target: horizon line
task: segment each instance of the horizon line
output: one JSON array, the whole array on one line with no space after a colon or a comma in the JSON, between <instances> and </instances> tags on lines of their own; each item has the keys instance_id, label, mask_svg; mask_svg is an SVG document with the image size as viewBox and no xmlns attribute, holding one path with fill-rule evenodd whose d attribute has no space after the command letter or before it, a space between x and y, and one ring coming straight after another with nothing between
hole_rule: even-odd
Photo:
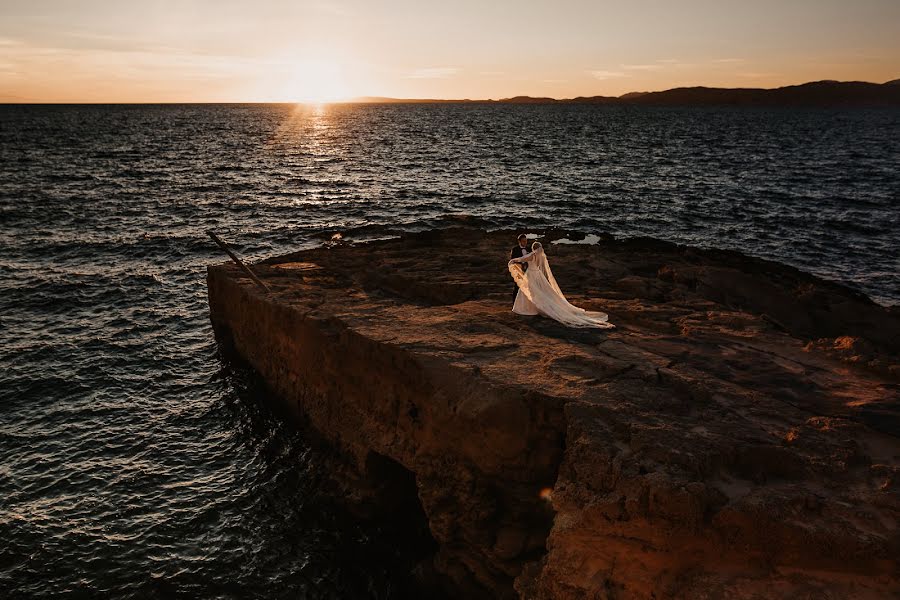
<instances>
[{"instance_id":1,"label":"horizon line","mask_svg":"<svg viewBox=\"0 0 900 600\"><path fill-rule=\"evenodd\" d=\"M444 98L424 97L423 98L362 95L346 99L318 102L307 102L296 100L232 100L210 101L89 101L41 101L21 99L0 99L0 105L137 105L182 105L186 104L207 105L238 104L301 104L305 105L346 104L421 103L508 103L515 100L530 100L540 102L574 102L582 99L587 100L598 99L619 100L651 94L657 94L679 90L699 89L733 91L774 91L817 84L863 84L877 86L900 84L900 77L879 83L859 80L840 81L828 79L812 81L770 88L756 87L715 87L703 85L689 85L653 91L632 91L617 96L598 94L560 98L545 96L532 96L524 94L498 98Z\"/></svg>"}]
</instances>

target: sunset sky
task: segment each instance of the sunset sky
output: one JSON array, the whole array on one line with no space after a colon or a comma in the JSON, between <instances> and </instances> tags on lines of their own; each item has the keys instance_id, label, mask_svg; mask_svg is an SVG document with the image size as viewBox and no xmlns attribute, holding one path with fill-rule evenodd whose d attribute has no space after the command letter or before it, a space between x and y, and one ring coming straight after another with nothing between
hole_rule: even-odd
<instances>
[{"instance_id":1,"label":"sunset sky","mask_svg":"<svg viewBox=\"0 0 900 600\"><path fill-rule=\"evenodd\" d=\"M147 0L142 2L90 0L0 0L0 102L129 102L322 101L368 95L413 98L498 98L519 95L566 97L659 90L678 86L773 87L823 79L882 81L900 78L900 1L896 0L687 0L683 2L643 0L619 1L523 0L516 2L477 0L446 1L266 0Z\"/></svg>"}]
</instances>

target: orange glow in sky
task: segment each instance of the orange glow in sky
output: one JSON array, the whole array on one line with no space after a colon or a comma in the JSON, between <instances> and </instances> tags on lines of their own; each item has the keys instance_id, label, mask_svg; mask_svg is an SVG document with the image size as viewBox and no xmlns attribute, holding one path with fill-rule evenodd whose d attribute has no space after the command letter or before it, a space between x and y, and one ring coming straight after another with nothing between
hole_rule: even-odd
<instances>
[{"instance_id":1,"label":"orange glow in sky","mask_svg":"<svg viewBox=\"0 0 900 600\"><path fill-rule=\"evenodd\" d=\"M499 98L520 95L567 97L660 90L679 86L772 87L825 79L883 82L900 77L900 3L896 0L755 0L618 1L590 0L449 1L275 0L162 0L135 2L100 0L3 0L0 4L0 102L152 102L279 101L327 102L368 95L413 98Z\"/></svg>"}]
</instances>

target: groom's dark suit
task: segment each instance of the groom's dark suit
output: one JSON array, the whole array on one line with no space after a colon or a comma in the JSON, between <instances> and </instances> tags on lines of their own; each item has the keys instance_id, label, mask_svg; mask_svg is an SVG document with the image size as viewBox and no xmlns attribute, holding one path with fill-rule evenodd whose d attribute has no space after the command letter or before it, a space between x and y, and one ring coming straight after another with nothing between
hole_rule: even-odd
<instances>
[{"instance_id":1,"label":"groom's dark suit","mask_svg":"<svg viewBox=\"0 0 900 600\"><path fill-rule=\"evenodd\" d=\"M517 258L519 258L528 253L527 247L526 249L516 244L511 251L510 256L510 260ZM515 301L519 289L517 284L514 288L514 292L513 297ZM521 263L523 271L527 271L528 267L528 263Z\"/></svg>"}]
</instances>

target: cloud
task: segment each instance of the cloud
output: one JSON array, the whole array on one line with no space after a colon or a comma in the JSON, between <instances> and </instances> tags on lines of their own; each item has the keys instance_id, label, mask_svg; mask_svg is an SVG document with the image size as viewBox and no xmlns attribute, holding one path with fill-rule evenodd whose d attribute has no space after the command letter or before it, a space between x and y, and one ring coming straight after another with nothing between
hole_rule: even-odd
<instances>
[{"instance_id":1,"label":"cloud","mask_svg":"<svg viewBox=\"0 0 900 600\"><path fill-rule=\"evenodd\" d=\"M620 71L598 70L589 70L590 75L599 80L604 80L623 77L629 77L629 75L625 73Z\"/></svg>"},{"instance_id":2,"label":"cloud","mask_svg":"<svg viewBox=\"0 0 900 600\"><path fill-rule=\"evenodd\" d=\"M722 58L713 60L713 62L718 63L728 64L741 63L746 62L746 59L740 58Z\"/></svg>"},{"instance_id":3,"label":"cloud","mask_svg":"<svg viewBox=\"0 0 900 600\"><path fill-rule=\"evenodd\" d=\"M451 67L429 67L416 69L406 75L405 78L412 79L442 79L451 77L457 74L460 70L459 68Z\"/></svg>"},{"instance_id":4,"label":"cloud","mask_svg":"<svg viewBox=\"0 0 900 600\"><path fill-rule=\"evenodd\" d=\"M233 79L260 67L263 63L259 60L231 55L211 55L164 47L148 48L137 46L133 49L75 48L21 44L1 44L4 48L4 60L0 61L0 72L8 76L29 73L48 73L57 80L80 81L96 78L106 78L114 72L117 80L130 80L142 83L161 76L167 79Z\"/></svg>"},{"instance_id":5,"label":"cloud","mask_svg":"<svg viewBox=\"0 0 900 600\"><path fill-rule=\"evenodd\" d=\"M620 66L625 70L648 71L652 71L659 70L663 68L663 66L659 64L632 64L628 65L624 64Z\"/></svg>"}]
</instances>

